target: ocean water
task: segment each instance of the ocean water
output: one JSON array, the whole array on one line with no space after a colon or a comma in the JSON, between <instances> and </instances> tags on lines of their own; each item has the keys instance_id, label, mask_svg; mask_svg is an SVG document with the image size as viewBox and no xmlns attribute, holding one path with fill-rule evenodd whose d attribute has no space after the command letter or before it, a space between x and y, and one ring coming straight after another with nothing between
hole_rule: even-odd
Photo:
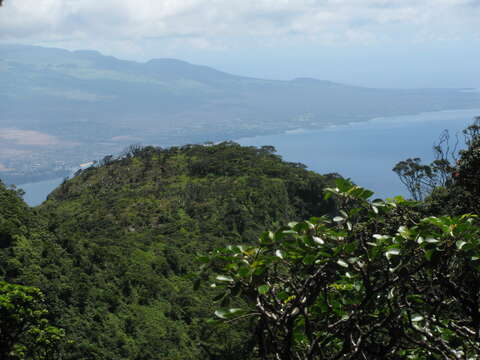
<instances>
[{"instance_id":1,"label":"ocean water","mask_svg":"<svg viewBox=\"0 0 480 360\"><path fill-rule=\"evenodd\" d=\"M480 116L480 108L471 110L453 110L373 119L367 122L354 123L318 130L294 129L282 134L244 138L236 140L241 145L252 146L273 145L284 160L303 163L311 170L321 173L329 173L336 172L353 180L358 184L374 191L377 197L391 197L397 195L409 196L403 186L391 169L400 161L410 157L419 157L427 163L433 160L433 147L444 129L448 129L453 141L456 134L470 124L475 116ZM52 190L62 183L63 178L21 185L25 192L24 200L30 205L35 206L41 204Z\"/></svg>"},{"instance_id":2,"label":"ocean water","mask_svg":"<svg viewBox=\"0 0 480 360\"><path fill-rule=\"evenodd\" d=\"M335 172L350 178L359 185L375 191L375 196L384 198L399 195L408 196L408 194L392 169L397 162L412 157L419 157L427 163L433 160L433 145L437 142L443 130L448 129L453 143L457 134L470 124L475 116L480 116L480 109L471 110L454 110L424 113L413 115L373 119L367 122L356 123L319 130L298 129L282 134L238 139L239 144L251 146L273 145L284 160L303 163L311 170L321 173L330 173Z\"/></svg>"},{"instance_id":3,"label":"ocean water","mask_svg":"<svg viewBox=\"0 0 480 360\"><path fill-rule=\"evenodd\" d=\"M46 200L47 196L57 187L63 182L64 178L57 178L53 179L39 182L22 184L17 186L25 191L23 198L27 204L31 206L35 206L39 205Z\"/></svg>"}]
</instances>

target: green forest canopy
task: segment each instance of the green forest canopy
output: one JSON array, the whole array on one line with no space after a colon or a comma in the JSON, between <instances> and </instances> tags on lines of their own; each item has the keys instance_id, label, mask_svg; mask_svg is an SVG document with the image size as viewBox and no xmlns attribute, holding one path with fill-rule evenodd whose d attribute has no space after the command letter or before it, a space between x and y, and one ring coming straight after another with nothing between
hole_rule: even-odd
<instances>
[{"instance_id":1,"label":"green forest canopy","mask_svg":"<svg viewBox=\"0 0 480 360\"><path fill-rule=\"evenodd\" d=\"M459 154L458 163L452 164L447 180L420 203L397 198L390 200L370 200L372 193L334 174L322 176L307 170L303 165L283 162L271 147L243 147L234 143L183 146L166 149L133 147L119 158L105 157L97 166L81 171L54 191L43 205L34 209L27 207L16 190L0 185L0 277L5 282L29 286L18 290L45 295L41 322L58 332L55 357L66 359L306 359L355 358L470 358L479 351L478 285L479 231L477 216L468 214L478 213L480 141L475 123L469 130L468 148ZM200 281L216 286L196 288ZM4 282L8 300L12 288ZM16 358L35 358L25 353ZM219 321L207 321L215 314ZM37 319L29 322L34 329Z\"/></svg>"},{"instance_id":2,"label":"green forest canopy","mask_svg":"<svg viewBox=\"0 0 480 360\"><path fill-rule=\"evenodd\" d=\"M242 147L232 142L207 146L194 145L167 149L134 147L120 159L106 157L95 167L83 171L60 186L40 208L32 209L27 207L13 190L2 188L1 193L9 207L1 207L0 212L8 242L0 249L2 277L8 281L38 287L45 293L50 319L55 325L64 329L67 336L74 343L64 345L64 359L189 359L205 358L244 359L251 355L253 343L248 324L236 328L214 326L206 322L215 309L211 299L217 294L213 289L194 290L192 273L198 268L196 256L232 242L253 242L262 229L307 217L314 213L334 213L334 202L323 200L323 188L332 184L335 175L321 176L305 169L303 165L283 162L270 148ZM228 340L219 344L220 337Z\"/></svg>"}]
</instances>

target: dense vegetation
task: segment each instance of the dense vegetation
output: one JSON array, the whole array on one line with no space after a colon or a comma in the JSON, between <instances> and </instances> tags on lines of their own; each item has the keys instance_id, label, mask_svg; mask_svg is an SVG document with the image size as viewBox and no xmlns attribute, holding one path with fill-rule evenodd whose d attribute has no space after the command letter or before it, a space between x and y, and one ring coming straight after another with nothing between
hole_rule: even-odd
<instances>
[{"instance_id":1,"label":"dense vegetation","mask_svg":"<svg viewBox=\"0 0 480 360\"><path fill-rule=\"evenodd\" d=\"M217 273L211 279L221 290L222 305L239 296L247 302L244 306L220 307L215 313L219 319L230 322L246 318L254 319L258 356L263 359L475 359L480 352L479 279L480 263L480 230L478 216L470 213L478 211L480 175L480 117L465 131L467 147L452 164L446 156L441 156L430 165L422 165L419 159L408 159L395 167L414 197L423 196L426 186L436 182L424 202L408 201L401 198L367 201L373 193L342 179L337 179L336 187L327 189L327 196L337 198L339 213L334 217L316 217L263 233L256 245L236 245L217 250L201 259L204 263L202 276L207 279L212 269ZM445 154L441 146L435 149L438 154Z\"/></svg>"},{"instance_id":2,"label":"dense vegetation","mask_svg":"<svg viewBox=\"0 0 480 360\"><path fill-rule=\"evenodd\" d=\"M233 143L182 146L167 149L132 147L119 158L106 157L94 167L82 171L56 189L42 206L31 210L21 199L21 192L0 185L0 335L0 355L7 359L279 359L471 359L480 353L479 279L480 263L480 230L478 217L480 193L480 119L465 131L467 148L450 160L440 145L436 150L439 157L431 165L422 165L420 159L407 159L395 168L419 202L401 199L371 200L372 193L334 174L325 177L306 170L303 165L283 162L270 147L242 147Z\"/></svg>"},{"instance_id":3,"label":"dense vegetation","mask_svg":"<svg viewBox=\"0 0 480 360\"><path fill-rule=\"evenodd\" d=\"M323 200L323 190L335 176L324 177L304 169L302 165L283 162L270 148L245 148L233 143L224 143L218 145L181 147L164 150L152 147L131 149L119 159L107 157L96 166L81 172L55 190L41 207L34 210L28 208L13 190L1 189L2 202L9 205L0 209L2 224L1 275L5 280L38 287L46 294L50 320L56 325L64 329L71 344L65 344L63 350L67 359L247 359L252 352L253 340L249 322L233 327L219 327L204 321L213 315L214 306L211 300L216 294L215 289L194 290L192 273L197 269L196 256L232 242L252 243L263 229L318 214L330 214L334 212L333 202Z\"/></svg>"},{"instance_id":4,"label":"dense vegetation","mask_svg":"<svg viewBox=\"0 0 480 360\"><path fill-rule=\"evenodd\" d=\"M55 327L50 325L47 317L48 312L45 308L43 295L40 290L32 287L10 284L2 281L0 284L0 358L4 360L31 359L42 360L53 359L59 352L57 346L64 343L64 331Z\"/></svg>"},{"instance_id":5,"label":"dense vegetation","mask_svg":"<svg viewBox=\"0 0 480 360\"><path fill-rule=\"evenodd\" d=\"M474 359L480 351L480 320L479 313L480 230L477 217L473 215L454 217L445 216L421 218L415 203L398 198L391 201L366 201L372 193L339 178L336 187L329 190L341 202L340 215L333 218L323 217L297 223L263 234L256 246L232 246L216 251L204 260L208 269L214 268L218 275L212 279L216 285L224 289L223 299L232 299L239 295L248 302L246 306L219 308L216 312L217 317L231 322L244 317L255 318L259 357L263 359L426 359Z\"/></svg>"}]
</instances>

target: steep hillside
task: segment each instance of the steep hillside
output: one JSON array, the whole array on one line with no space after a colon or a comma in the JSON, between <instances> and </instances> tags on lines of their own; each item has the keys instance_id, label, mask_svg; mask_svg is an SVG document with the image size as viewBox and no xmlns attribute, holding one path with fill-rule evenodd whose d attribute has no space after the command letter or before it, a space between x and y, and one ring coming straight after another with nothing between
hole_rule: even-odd
<instances>
[{"instance_id":1,"label":"steep hillside","mask_svg":"<svg viewBox=\"0 0 480 360\"><path fill-rule=\"evenodd\" d=\"M194 145L163 150L158 148L134 148L120 159L105 158L100 165L81 172L55 190L35 215L10 192L5 193L14 199L7 202L16 204L37 219L29 234L8 244L1 251L12 265L9 274L2 270L2 276L9 280L39 287L45 292L54 324L64 328L73 343L66 351L68 359L246 359L251 352L251 336L248 321L232 328L210 326L205 320L211 316L215 306L212 299L217 293L215 289L194 290L192 273L198 270L196 255L233 242L250 242L268 227L291 220L333 212L333 203L324 201L322 189L336 176L325 177L306 170L302 165L283 162L270 148L244 148L232 142L209 146ZM27 239L32 236L36 243Z\"/></svg>"},{"instance_id":2,"label":"steep hillside","mask_svg":"<svg viewBox=\"0 0 480 360\"><path fill-rule=\"evenodd\" d=\"M57 257L62 250L57 245L54 238L47 228L46 224L36 211L28 207L21 198L21 193L16 190L7 188L4 184L0 182L0 276L5 279L37 285L44 284L48 289L47 278L52 267L47 266L53 262L63 261Z\"/></svg>"}]
</instances>

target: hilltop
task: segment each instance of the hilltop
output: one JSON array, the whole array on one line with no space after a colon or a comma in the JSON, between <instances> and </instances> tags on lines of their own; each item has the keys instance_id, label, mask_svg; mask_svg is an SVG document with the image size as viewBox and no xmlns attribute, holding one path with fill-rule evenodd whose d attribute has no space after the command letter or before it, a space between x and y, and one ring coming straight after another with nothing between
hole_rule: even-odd
<instances>
[{"instance_id":1,"label":"hilltop","mask_svg":"<svg viewBox=\"0 0 480 360\"><path fill-rule=\"evenodd\" d=\"M194 291L192 273L199 269L196 256L232 242L253 242L263 229L306 217L334 213L334 202L323 200L323 188L331 184L336 175L322 176L306 170L302 165L284 162L269 148L242 147L232 142L209 146L192 145L167 149L153 148L133 148L120 159L106 158L97 166L82 171L55 190L41 207L30 210L19 198L15 191L0 187L0 224L10 235L0 248L1 259L0 276L8 281L39 287L47 296L47 304L54 324L66 330L67 337L75 342L66 351L65 359L226 359L246 359L251 353L249 323L233 328L209 326L205 321L213 314L213 298L219 293L212 289Z\"/></svg>"}]
</instances>

